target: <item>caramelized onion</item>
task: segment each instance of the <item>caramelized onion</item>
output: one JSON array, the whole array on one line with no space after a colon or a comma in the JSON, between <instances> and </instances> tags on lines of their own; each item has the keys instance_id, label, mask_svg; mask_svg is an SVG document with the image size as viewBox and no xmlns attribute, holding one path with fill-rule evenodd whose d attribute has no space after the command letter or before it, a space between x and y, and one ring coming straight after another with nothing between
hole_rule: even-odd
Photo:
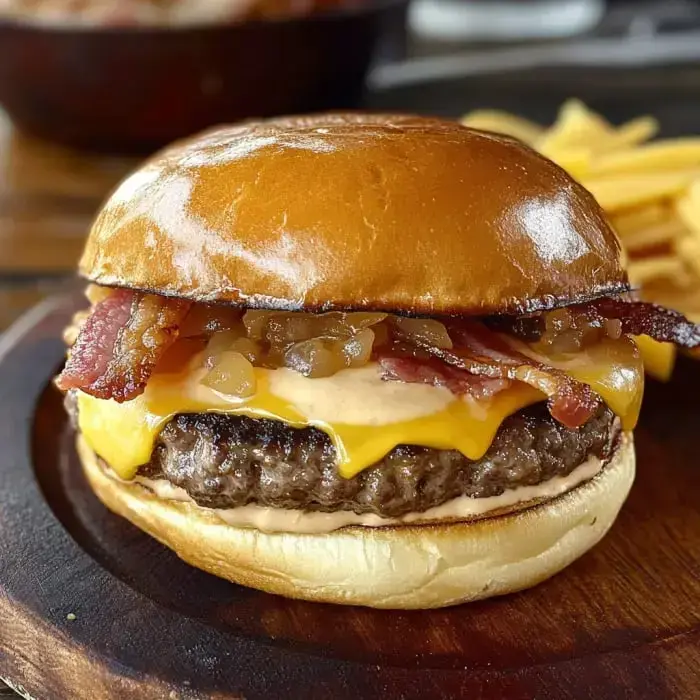
<instances>
[{"instance_id":1,"label":"caramelized onion","mask_svg":"<svg viewBox=\"0 0 700 700\"><path fill-rule=\"evenodd\" d=\"M214 366L216 358L223 352L231 348L232 345L241 335L235 331L221 331L213 334L209 339L205 351L205 365L210 367Z\"/></svg>"},{"instance_id":2,"label":"caramelized onion","mask_svg":"<svg viewBox=\"0 0 700 700\"><path fill-rule=\"evenodd\" d=\"M203 336L222 331L234 331L239 335L245 335L245 329L242 322L242 310L230 307L201 304L195 304L187 315L180 330L180 337L186 337Z\"/></svg>"},{"instance_id":3,"label":"caramelized onion","mask_svg":"<svg viewBox=\"0 0 700 700\"><path fill-rule=\"evenodd\" d=\"M316 338L295 343L286 351L284 359L286 366L308 377L316 378L330 376L343 369L362 366L368 362L371 355L374 335L371 329L367 328L348 338L342 339Z\"/></svg>"},{"instance_id":4,"label":"caramelized onion","mask_svg":"<svg viewBox=\"0 0 700 700\"><path fill-rule=\"evenodd\" d=\"M606 319L604 322L604 326L607 336L612 339L615 340L620 338L622 334L622 324L621 320L617 319Z\"/></svg>"},{"instance_id":5,"label":"caramelized onion","mask_svg":"<svg viewBox=\"0 0 700 700\"><path fill-rule=\"evenodd\" d=\"M338 312L331 312L317 316L321 331L320 335L343 336L347 336L381 322L387 318L387 313L361 312L344 313Z\"/></svg>"},{"instance_id":6,"label":"caramelized onion","mask_svg":"<svg viewBox=\"0 0 700 700\"><path fill-rule=\"evenodd\" d=\"M364 328L350 338L345 341L342 350L348 367L360 367L365 365L370 359L374 342L374 333L372 329L368 328Z\"/></svg>"},{"instance_id":7,"label":"caramelized onion","mask_svg":"<svg viewBox=\"0 0 700 700\"><path fill-rule=\"evenodd\" d=\"M371 313L357 312L353 313L333 312L318 315L295 312L285 312L250 310L244 314L243 321L249 336L255 340L266 340L277 347L318 337L348 337L360 330L381 322L388 316L384 313Z\"/></svg>"},{"instance_id":8,"label":"caramelized onion","mask_svg":"<svg viewBox=\"0 0 700 700\"><path fill-rule=\"evenodd\" d=\"M255 340L261 340L263 336L269 318L279 312L272 312L264 310L251 310L246 311L243 315L242 320L249 337Z\"/></svg>"},{"instance_id":9,"label":"caramelized onion","mask_svg":"<svg viewBox=\"0 0 700 700\"><path fill-rule=\"evenodd\" d=\"M224 351L218 355L214 365L202 380L202 384L224 394L244 398L255 394L256 384L254 370L252 365L240 352Z\"/></svg>"},{"instance_id":10,"label":"caramelized onion","mask_svg":"<svg viewBox=\"0 0 700 700\"><path fill-rule=\"evenodd\" d=\"M541 315L541 324L543 328L537 344L542 350L555 353L575 353L598 343L607 337L620 338L621 328L614 325L604 323L599 317L572 308L561 308Z\"/></svg>"},{"instance_id":11,"label":"caramelized onion","mask_svg":"<svg viewBox=\"0 0 700 700\"><path fill-rule=\"evenodd\" d=\"M263 358L263 353L260 344L244 335L240 335L237 331L221 331L211 336L207 344L206 348L204 364L209 367L213 367L220 354L226 351L236 352L242 355L250 362L254 364L259 364Z\"/></svg>"},{"instance_id":12,"label":"caramelized onion","mask_svg":"<svg viewBox=\"0 0 700 700\"><path fill-rule=\"evenodd\" d=\"M334 347L335 342L327 339L318 338L295 343L286 353L284 359L286 366L305 376L314 378L330 376L346 367L343 355Z\"/></svg>"},{"instance_id":13,"label":"caramelized onion","mask_svg":"<svg viewBox=\"0 0 700 700\"><path fill-rule=\"evenodd\" d=\"M398 338L410 342L414 342L419 345L427 345L444 349L452 349L453 345L452 341L445 327L441 322L431 319L426 319L399 317L392 317L392 323Z\"/></svg>"},{"instance_id":14,"label":"caramelized onion","mask_svg":"<svg viewBox=\"0 0 700 700\"><path fill-rule=\"evenodd\" d=\"M544 315L545 332L553 336L568 331L572 326L572 318L568 309L564 308L554 310Z\"/></svg>"},{"instance_id":15,"label":"caramelized onion","mask_svg":"<svg viewBox=\"0 0 700 700\"><path fill-rule=\"evenodd\" d=\"M250 362L254 364L259 364L263 358L263 352L260 344L246 337L241 336L235 339L230 345L229 350L240 353L242 355Z\"/></svg>"},{"instance_id":16,"label":"caramelized onion","mask_svg":"<svg viewBox=\"0 0 700 700\"><path fill-rule=\"evenodd\" d=\"M305 314L290 314L286 315L274 316L269 319L263 339L270 344L270 352L273 357L283 356L289 346L300 341L309 340L321 334L316 332L314 316Z\"/></svg>"}]
</instances>

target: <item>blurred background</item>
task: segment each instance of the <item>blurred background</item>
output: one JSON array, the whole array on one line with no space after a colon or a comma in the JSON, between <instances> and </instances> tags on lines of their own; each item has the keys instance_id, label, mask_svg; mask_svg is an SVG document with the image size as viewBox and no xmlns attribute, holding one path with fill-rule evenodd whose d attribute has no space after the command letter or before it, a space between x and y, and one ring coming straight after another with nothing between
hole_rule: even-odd
<instances>
[{"instance_id":1,"label":"blurred background","mask_svg":"<svg viewBox=\"0 0 700 700\"><path fill-rule=\"evenodd\" d=\"M474 124L512 131L573 170L597 194L639 258L640 284L662 277L682 286L662 301L682 301L700 287L700 216L700 147L695 141L665 142L656 150L631 151L650 138L700 134L700 0L173 0L0 0L0 333L33 304L72 285L75 265L92 218L103 199L121 178L157 147L206 127L235 120L286 113L361 107L435 114L457 118L474 110L503 110L547 126L559 118L555 130L545 131L531 121L517 122L499 112L471 114ZM562 103L576 97L605 119L572 102L560 113ZM618 166L603 157L616 148Z\"/></svg>"},{"instance_id":2,"label":"blurred background","mask_svg":"<svg viewBox=\"0 0 700 700\"><path fill-rule=\"evenodd\" d=\"M166 143L217 123L276 114L359 107L459 116L478 108L505 110L544 124L552 124L562 103L573 96L617 124L646 113L657 118L664 137L700 133L700 0L137 0L0 0L0 331L24 310L70 283L83 240L97 207L115 184L146 155Z\"/></svg>"}]
</instances>

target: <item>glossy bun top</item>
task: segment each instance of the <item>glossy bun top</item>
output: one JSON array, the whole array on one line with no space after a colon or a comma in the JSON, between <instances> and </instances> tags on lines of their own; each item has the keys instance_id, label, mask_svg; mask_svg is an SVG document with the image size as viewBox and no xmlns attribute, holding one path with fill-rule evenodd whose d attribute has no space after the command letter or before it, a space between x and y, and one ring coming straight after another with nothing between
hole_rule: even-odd
<instances>
[{"instance_id":1,"label":"glossy bun top","mask_svg":"<svg viewBox=\"0 0 700 700\"><path fill-rule=\"evenodd\" d=\"M628 286L619 243L594 197L559 167L512 138L469 129L453 122L412 116L360 114L328 115L273 120L220 129L171 146L127 178L109 199L94 223L80 265L81 274L98 284L142 289L196 300L285 309L371 309L424 314L479 314L532 311L624 291Z\"/></svg>"}]
</instances>

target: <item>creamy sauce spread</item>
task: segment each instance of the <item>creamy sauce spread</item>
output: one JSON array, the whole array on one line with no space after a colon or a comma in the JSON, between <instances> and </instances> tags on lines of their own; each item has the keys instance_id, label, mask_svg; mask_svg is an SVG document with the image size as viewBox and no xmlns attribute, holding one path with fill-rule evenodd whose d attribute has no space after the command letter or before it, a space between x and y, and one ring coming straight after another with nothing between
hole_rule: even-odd
<instances>
[{"instance_id":1,"label":"creamy sauce spread","mask_svg":"<svg viewBox=\"0 0 700 700\"><path fill-rule=\"evenodd\" d=\"M267 369L256 367L255 372L258 384L258 395L267 394L280 400L306 422L331 423L365 426L380 426L418 419L445 410L450 404L461 400L445 388L426 384L383 381L381 366L372 362L360 368L342 370L329 377L310 379L289 368ZM148 406L157 406L164 400L183 396L204 407L223 410L255 402L219 392L201 383L208 370L202 367L201 355L196 355L186 373L178 375L153 375L144 395Z\"/></svg>"},{"instance_id":2,"label":"creamy sauce spread","mask_svg":"<svg viewBox=\"0 0 700 700\"><path fill-rule=\"evenodd\" d=\"M455 396L446 388L423 384L382 380L382 371L378 363L370 363L362 368L341 370L332 376L310 380L294 370L283 368L267 372L270 393L288 402L303 416L323 422L373 426L384 425L416 419L442 411L455 400Z\"/></svg>"},{"instance_id":3,"label":"creamy sauce spread","mask_svg":"<svg viewBox=\"0 0 700 700\"><path fill-rule=\"evenodd\" d=\"M373 514L358 514L351 511L321 512L265 507L252 504L232 509L214 509L198 506L184 489L174 486L166 480L154 480L139 476L133 480L162 499L187 502L232 526L254 528L268 533L279 532L315 534L328 532L349 526L379 527L413 523L427 524L435 521L476 519L495 511L511 509L519 504L556 497L591 479L602 470L604 464L597 458L591 457L566 476L555 477L541 484L510 489L497 496L478 498L462 496L422 512L413 512L397 518L386 518ZM109 477L120 480L112 471L108 470Z\"/></svg>"}]
</instances>

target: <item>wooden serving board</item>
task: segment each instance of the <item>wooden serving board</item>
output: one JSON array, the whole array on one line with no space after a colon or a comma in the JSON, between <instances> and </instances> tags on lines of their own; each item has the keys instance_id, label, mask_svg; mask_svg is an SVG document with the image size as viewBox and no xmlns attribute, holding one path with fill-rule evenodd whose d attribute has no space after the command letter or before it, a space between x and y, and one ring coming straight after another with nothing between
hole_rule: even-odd
<instances>
[{"instance_id":1,"label":"wooden serving board","mask_svg":"<svg viewBox=\"0 0 700 700\"><path fill-rule=\"evenodd\" d=\"M400 612L338 607L287 600L232 585L188 567L167 550L103 508L88 489L79 468L60 396L47 384L63 358L61 331L78 302L68 297L36 308L0 341L0 673L32 697L53 700L109 700L273 698L491 698L700 699L700 366L683 361L670 385L650 384L638 435L639 477L614 529L597 548L560 575L530 591L481 603L435 611Z\"/></svg>"}]
</instances>

